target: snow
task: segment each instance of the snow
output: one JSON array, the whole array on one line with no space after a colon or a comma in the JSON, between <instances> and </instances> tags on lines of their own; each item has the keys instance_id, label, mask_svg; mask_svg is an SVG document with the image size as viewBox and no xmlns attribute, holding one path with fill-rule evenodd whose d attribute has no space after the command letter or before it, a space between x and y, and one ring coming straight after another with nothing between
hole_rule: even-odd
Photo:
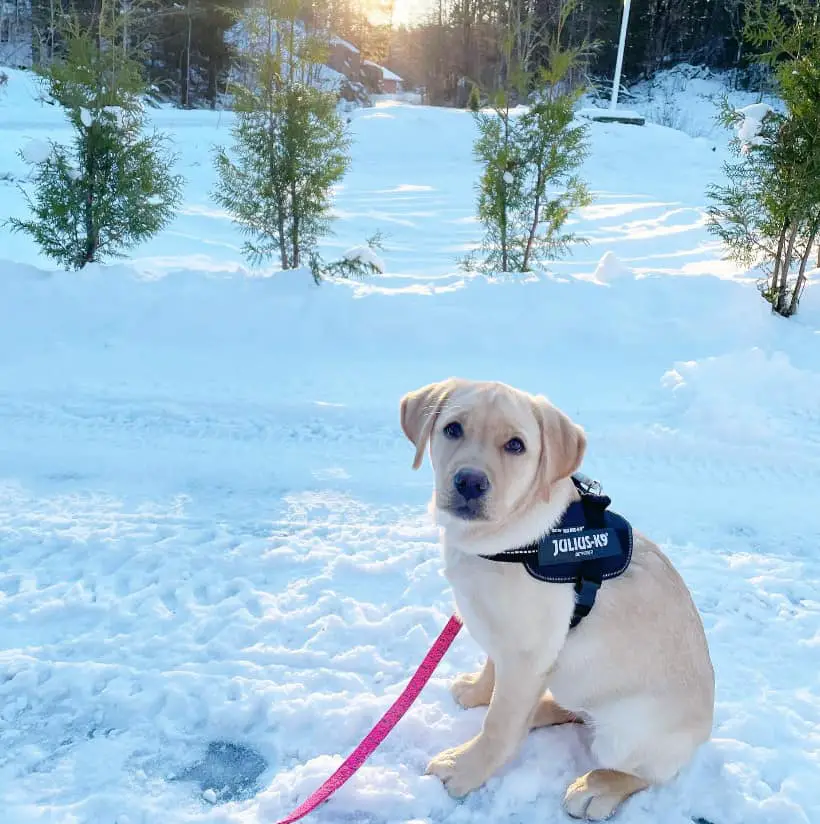
<instances>
[{"instance_id":1,"label":"snow","mask_svg":"<svg viewBox=\"0 0 820 824\"><path fill-rule=\"evenodd\" d=\"M329 43L332 45L339 45L351 52L358 54L359 53L359 49L348 41L336 36L334 36L329 39Z\"/></svg>"},{"instance_id":2,"label":"snow","mask_svg":"<svg viewBox=\"0 0 820 824\"><path fill-rule=\"evenodd\" d=\"M373 249L368 246L357 246L345 251L342 257L347 260L358 260L366 264L370 264L380 273L384 273L386 268L383 260L375 253Z\"/></svg>"},{"instance_id":3,"label":"snow","mask_svg":"<svg viewBox=\"0 0 820 824\"><path fill-rule=\"evenodd\" d=\"M35 166L45 162L51 155L52 151L52 147L46 140L36 139L27 142L21 149L22 155L25 162Z\"/></svg>"},{"instance_id":4,"label":"snow","mask_svg":"<svg viewBox=\"0 0 820 824\"><path fill-rule=\"evenodd\" d=\"M607 251L601 258L596 267L591 278L592 281L600 284L608 284L617 279L633 276L632 271L622 263L613 252Z\"/></svg>"},{"instance_id":5,"label":"snow","mask_svg":"<svg viewBox=\"0 0 820 824\"><path fill-rule=\"evenodd\" d=\"M761 138L759 133L764 119L766 115L773 111L772 107L765 103L758 103L745 106L736 111L743 116L743 120L738 124L737 131L737 135L743 145L752 145L760 142Z\"/></svg>"},{"instance_id":6,"label":"snow","mask_svg":"<svg viewBox=\"0 0 820 824\"><path fill-rule=\"evenodd\" d=\"M763 102L777 110L783 110L782 102L760 91L739 89L731 74L713 71L704 67L681 64L672 69L657 73L652 79L635 84L628 89L620 88L619 107L628 108L646 117L648 121L680 130L693 137L724 140L725 130L717 120L718 104L725 95L732 105L739 108ZM603 85L600 90L601 99L597 100L598 105L608 105L612 85Z\"/></svg>"},{"instance_id":7,"label":"snow","mask_svg":"<svg viewBox=\"0 0 820 824\"><path fill-rule=\"evenodd\" d=\"M642 115L636 111L618 106L614 111L608 108L598 107L584 107L577 110L576 115L589 120L596 120L602 118L612 117L616 116L622 119L627 119L638 120L642 119Z\"/></svg>"},{"instance_id":8,"label":"snow","mask_svg":"<svg viewBox=\"0 0 820 824\"><path fill-rule=\"evenodd\" d=\"M787 321L768 312L750 275L726 262L704 225L705 187L720 176L730 134L693 135L655 123L638 128L590 122L591 154L583 169L594 198L569 227L590 241L544 274L483 278L455 267L477 241L470 113L390 102L351 113L354 160L335 197L336 231L321 247L330 260L384 229L384 276L314 285L308 271L251 270L240 256L241 234L212 199L211 146L230 141L231 113L152 108L149 119L173 138L187 182L180 213L168 228L119 262L57 272L28 239L0 224L0 788L4 823L259 824L282 818L333 772L396 697L451 613L452 605L427 507L432 478L428 463L417 473L398 421L398 399L407 390L450 374L496 378L548 395L589 432L585 473L600 480L619 511L661 544L686 580L703 617L718 680L714 736L676 781L634 797L617 817L624 824L814 824L820 820L820 667L820 513L812 503L820 475L820 292L810 284L797 316ZM447 683L482 660L478 645L463 631L412 709L357 775L307 821L433 824L560 821L564 786L591 765L581 728L535 731L509 765L461 803L423 772L430 757L478 732L485 711L457 709ZM33 140L70 140L70 126L58 110L34 101L28 75L9 69L8 94L0 99L0 173L20 162L15 153ZM4 216L26 214L23 195L0 175Z\"/></svg>"},{"instance_id":9,"label":"snow","mask_svg":"<svg viewBox=\"0 0 820 824\"><path fill-rule=\"evenodd\" d=\"M277 35L276 31L272 32L270 42L263 25L259 30L252 23L261 24L258 15L264 15L264 10L255 7L253 11L246 11L246 17L240 20L230 29L226 31L225 36L226 42L241 50L265 51L275 46ZM348 82L347 76L324 64L319 64L313 68L314 80L319 87L327 91L336 91ZM297 41L305 37L304 25L298 20L294 30ZM242 70L238 70L237 76L233 78L234 83L244 79ZM285 60L287 55L287 48L283 47L282 52Z\"/></svg>"},{"instance_id":10,"label":"snow","mask_svg":"<svg viewBox=\"0 0 820 824\"><path fill-rule=\"evenodd\" d=\"M402 78L398 75L385 67L381 67L383 79L396 81L401 83Z\"/></svg>"},{"instance_id":11,"label":"snow","mask_svg":"<svg viewBox=\"0 0 820 824\"><path fill-rule=\"evenodd\" d=\"M88 128L92 125L94 118L92 113L88 109L82 108L80 110L80 118L82 125Z\"/></svg>"},{"instance_id":12,"label":"snow","mask_svg":"<svg viewBox=\"0 0 820 824\"><path fill-rule=\"evenodd\" d=\"M388 69L370 60L364 60L361 65L366 65L377 69L381 72L383 79L393 80L401 82L402 78Z\"/></svg>"}]
</instances>

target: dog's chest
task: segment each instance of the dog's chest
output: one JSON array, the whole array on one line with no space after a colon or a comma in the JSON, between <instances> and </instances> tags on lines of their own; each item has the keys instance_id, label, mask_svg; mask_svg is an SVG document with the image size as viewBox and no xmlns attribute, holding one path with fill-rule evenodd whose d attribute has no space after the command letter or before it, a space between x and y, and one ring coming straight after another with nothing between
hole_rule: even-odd
<instances>
[{"instance_id":1,"label":"dog's chest","mask_svg":"<svg viewBox=\"0 0 820 824\"><path fill-rule=\"evenodd\" d=\"M564 585L536 582L518 565L497 564L444 547L445 574L452 587L458 611L471 636L491 656L513 647L522 652L534 652L543 645L548 628L562 625L562 617L556 622L556 617L572 611L573 598L571 588Z\"/></svg>"}]
</instances>

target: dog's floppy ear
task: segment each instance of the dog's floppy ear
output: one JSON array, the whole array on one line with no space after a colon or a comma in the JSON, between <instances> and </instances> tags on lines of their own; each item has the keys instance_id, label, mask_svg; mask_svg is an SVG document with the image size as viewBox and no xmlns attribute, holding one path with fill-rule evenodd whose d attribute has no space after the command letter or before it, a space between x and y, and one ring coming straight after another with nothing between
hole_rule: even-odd
<instances>
[{"instance_id":1,"label":"dog's floppy ear","mask_svg":"<svg viewBox=\"0 0 820 824\"><path fill-rule=\"evenodd\" d=\"M549 500L551 487L556 482L573 474L580 466L585 453L587 441L584 430L543 396L536 396L535 407L541 430L542 449L539 476L542 487L542 495L545 500Z\"/></svg>"},{"instance_id":2,"label":"dog's floppy ear","mask_svg":"<svg viewBox=\"0 0 820 824\"><path fill-rule=\"evenodd\" d=\"M453 387L453 379L429 384L406 394L402 398L400 404L400 417L402 429L407 438L417 447L413 463L413 469L418 469L421 465L425 449L429 440L434 423Z\"/></svg>"}]
</instances>

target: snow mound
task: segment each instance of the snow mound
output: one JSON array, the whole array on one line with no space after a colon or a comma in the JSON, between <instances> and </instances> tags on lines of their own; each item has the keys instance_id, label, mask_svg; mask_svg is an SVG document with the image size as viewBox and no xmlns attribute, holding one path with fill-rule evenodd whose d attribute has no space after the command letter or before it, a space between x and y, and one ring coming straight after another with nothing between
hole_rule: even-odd
<instances>
[{"instance_id":1,"label":"snow mound","mask_svg":"<svg viewBox=\"0 0 820 824\"><path fill-rule=\"evenodd\" d=\"M607 251L601 258L593 274L593 280L598 283L607 284L620 279L628 277L634 277L634 272L622 263L618 257L611 251Z\"/></svg>"},{"instance_id":2,"label":"snow mound","mask_svg":"<svg viewBox=\"0 0 820 824\"><path fill-rule=\"evenodd\" d=\"M357 246L347 250L343 255L344 259L350 261L358 261L372 266L380 273L384 273L386 270L385 264L381 257L377 255L371 247L366 246Z\"/></svg>"},{"instance_id":3,"label":"snow mound","mask_svg":"<svg viewBox=\"0 0 820 824\"><path fill-rule=\"evenodd\" d=\"M677 363L661 377L662 386L673 394L678 404L678 422L691 431L709 435L716 439L735 442L754 442L775 437L790 440L797 436L796 423L816 424L817 416L816 410L820 408L820 375L816 372L797 368L784 352L768 353L757 346L747 350L703 359Z\"/></svg>"}]
</instances>

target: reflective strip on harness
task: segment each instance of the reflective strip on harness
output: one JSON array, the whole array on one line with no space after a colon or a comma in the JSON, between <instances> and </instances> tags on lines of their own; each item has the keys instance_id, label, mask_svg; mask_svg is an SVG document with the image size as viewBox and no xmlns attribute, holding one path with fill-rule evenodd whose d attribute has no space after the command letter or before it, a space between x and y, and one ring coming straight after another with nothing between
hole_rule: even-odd
<instances>
[{"instance_id":1,"label":"reflective strip on harness","mask_svg":"<svg viewBox=\"0 0 820 824\"><path fill-rule=\"evenodd\" d=\"M538 580L550 583L571 583L575 584L576 602L570 628L577 626L591 611L598 591L603 581L617 577L627 569L631 560L633 547L633 536L631 524L620 515L608 509L611 499L607 496L590 492L592 484L582 476L576 475L572 479L581 497L579 501L571 503L557 525L537 543L489 556L480 556L488 560L522 564L529 575Z\"/></svg>"}]
</instances>

